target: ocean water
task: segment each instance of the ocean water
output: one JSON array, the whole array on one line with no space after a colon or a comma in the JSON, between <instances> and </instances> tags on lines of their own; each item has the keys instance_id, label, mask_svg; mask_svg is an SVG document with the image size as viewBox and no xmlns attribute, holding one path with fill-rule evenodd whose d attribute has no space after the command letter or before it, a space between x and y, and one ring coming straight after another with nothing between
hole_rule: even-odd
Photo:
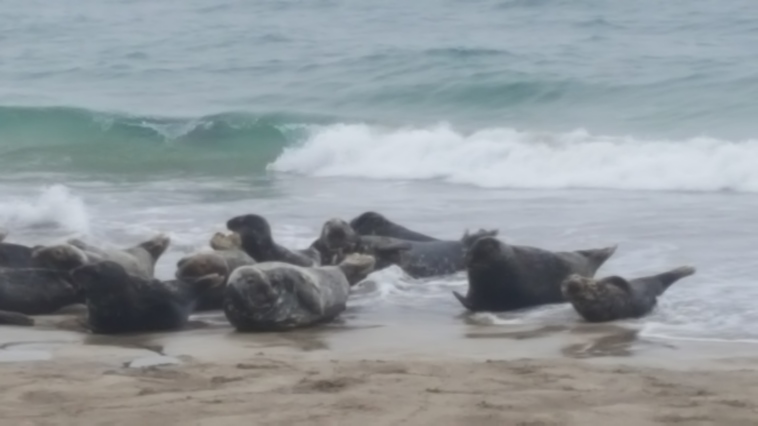
<instances>
[{"instance_id":1,"label":"ocean water","mask_svg":"<svg viewBox=\"0 0 758 426\"><path fill-rule=\"evenodd\" d=\"M171 248L158 265L158 277L171 278L177 258L200 248L232 215L253 212L268 216L279 242L297 248L309 245L329 217L349 218L373 209L411 228L442 238L458 239L467 228L498 228L504 241L561 250L619 245L618 251L598 273L637 276L688 264L698 267L697 274L672 286L650 317L625 323L642 328L643 335L677 339L757 340L758 227L751 216L758 206L758 104L758 65L754 47L758 32L758 4L744 0L615 3L585 0L440 0L365 2L326 0L201 1L87 0L64 5L38 1L0 0L0 179L0 225L12 231L9 240L37 245L76 236L104 244L127 245L166 231L172 238ZM506 314L466 316L450 290L466 291L465 274L426 280L411 280L395 267L374 274L355 293L343 318L346 324L459 328L464 325L561 324L581 321L567 304Z\"/></svg>"}]
</instances>

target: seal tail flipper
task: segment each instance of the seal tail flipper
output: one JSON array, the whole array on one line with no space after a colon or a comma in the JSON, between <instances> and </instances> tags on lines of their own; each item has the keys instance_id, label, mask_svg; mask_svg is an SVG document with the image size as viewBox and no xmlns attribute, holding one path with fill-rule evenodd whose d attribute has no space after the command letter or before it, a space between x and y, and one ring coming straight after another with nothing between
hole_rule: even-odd
<instances>
[{"instance_id":1,"label":"seal tail flipper","mask_svg":"<svg viewBox=\"0 0 758 426\"><path fill-rule=\"evenodd\" d=\"M577 253L581 254L591 260L595 269L599 269L616 251L619 245L613 245L613 246L597 249L578 250Z\"/></svg>"},{"instance_id":2,"label":"seal tail flipper","mask_svg":"<svg viewBox=\"0 0 758 426\"><path fill-rule=\"evenodd\" d=\"M692 275L696 272L695 268L691 266L682 266L666 272L657 275L657 277L660 281L662 285L661 293L667 289L673 284L679 280L685 277Z\"/></svg>"},{"instance_id":3,"label":"seal tail flipper","mask_svg":"<svg viewBox=\"0 0 758 426\"><path fill-rule=\"evenodd\" d=\"M35 323L34 319L26 315L16 312L0 310L0 325L6 325L29 326L33 326Z\"/></svg>"},{"instance_id":4,"label":"seal tail flipper","mask_svg":"<svg viewBox=\"0 0 758 426\"><path fill-rule=\"evenodd\" d=\"M470 311L475 311L475 310L465 297L456 291L452 291L453 294L457 299L464 307L465 308Z\"/></svg>"}]
</instances>

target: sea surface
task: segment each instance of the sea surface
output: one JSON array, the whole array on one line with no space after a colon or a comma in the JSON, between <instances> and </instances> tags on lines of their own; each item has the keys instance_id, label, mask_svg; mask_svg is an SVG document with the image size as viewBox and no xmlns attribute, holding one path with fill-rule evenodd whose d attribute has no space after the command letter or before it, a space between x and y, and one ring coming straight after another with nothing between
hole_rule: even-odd
<instances>
[{"instance_id":1,"label":"sea surface","mask_svg":"<svg viewBox=\"0 0 758 426\"><path fill-rule=\"evenodd\" d=\"M56 242L74 235L101 244L124 247L165 231L173 238L171 248L158 265L159 278L171 278L178 258L206 246L210 236L235 214L258 213L270 219L277 241L295 249L309 245L329 217L348 219L372 209L408 227L441 238L458 239L466 229L497 228L503 241L558 250L583 249L619 244L618 251L597 274L645 275L688 264L698 272L671 287L652 316L623 323L640 328L642 335L671 339L758 340L758 302L758 101L758 2L743 0L719 2L713 0L612 2L585 0L460 0L376 1L86 0L62 3L33 0L0 0L0 226L10 230L10 241L32 244ZM342 320L345 325L369 324L399 330L409 325L455 334L464 327L579 323L579 317L566 303L506 314L466 315L450 291L466 291L465 274L415 281L394 267L374 274L356 291Z\"/></svg>"}]
</instances>

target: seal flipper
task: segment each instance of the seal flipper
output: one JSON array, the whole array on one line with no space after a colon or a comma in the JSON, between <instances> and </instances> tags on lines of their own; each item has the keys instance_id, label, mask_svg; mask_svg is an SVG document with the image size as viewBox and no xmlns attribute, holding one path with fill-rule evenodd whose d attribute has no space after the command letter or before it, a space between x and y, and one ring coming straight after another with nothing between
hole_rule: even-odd
<instances>
[{"instance_id":1,"label":"seal flipper","mask_svg":"<svg viewBox=\"0 0 758 426\"><path fill-rule=\"evenodd\" d=\"M324 314L324 309L321 302L315 293L315 290L311 288L306 288L306 286L299 284L294 287L294 292L297 299L303 307L312 313L320 316Z\"/></svg>"},{"instance_id":2,"label":"seal flipper","mask_svg":"<svg viewBox=\"0 0 758 426\"><path fill-rule=\"evenodd\" d=\"M666 290L673 284L679 280L685 277L692 275L696 272L696 268L689 266L683 266L678 268L659 274L655 276L661 283L661 294Z\"/></svg>"},{"instance_id":3,"label":"seal flipper","mask_svg":"<svg viewBox=\"0 0 758 426\"><path fill-rule=\"evenodd\" d=\"M471 304L470 304L466 298L456 291L452 291L452 292L457 299L464 307L470 311L475 311L475 310Z\"/></svg>"},{"instance_id":4,"label":"seal flipper","mask_svg":"<svg viewBox=\"0 0 758 426\"><path fill-rule=\"evenodd\" d=\"M34 319L26 315L16 312L0 310L0 325L6 325L29 326L33 326L35 323Z\"/></svg>"},{"instance_id":5,"label":"seal flipper","mask_svg":"<svg viewBox=\"0 0 758 426\"><path fill-rule=\"evenodd\" d=\"M631 294L633 291L631 286L629 282L625 279L619 276L614 275L603 278L602 282L609 285L612 285L622 290L627 293Z\"/></svg>"}]
</instances>

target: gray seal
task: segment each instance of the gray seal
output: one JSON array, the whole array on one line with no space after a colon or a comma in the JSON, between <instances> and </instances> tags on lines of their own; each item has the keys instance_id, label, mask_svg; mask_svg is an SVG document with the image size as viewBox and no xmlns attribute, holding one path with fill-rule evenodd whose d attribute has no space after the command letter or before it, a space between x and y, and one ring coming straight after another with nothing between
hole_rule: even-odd
<instances>
[{"instance_id":1,"label":"gray seal","mask_svg":"<svg viewBox=\"0 0 758 426\"><path fill-rule=\"evenodd\" d=\"M384 216L376 212L370 211L363 213L350 221L350 226L360 235L371 235L395 238L403 240L424 242L425 241L437 241L437 239L409 229L402 226L391 221Z\"/></svg>"},{"instance_id":2,"label":"gray seal","mask_svg":"<svg viewBox=\"0 0 758 426\"><path fill-rule=\"evenodd\" d=\"M312 246L321 252L321 258L337 262L349 253L362 253L372 255L376 260L376 271L395 264L413 278L423 278L453 274L465 269L464 255L470 246L480 238L498 235L498 230L482 230L472 233L467 232L458 240L414 241L403 240L391 237L368 235L358 235L347 222L337 218L332 218L323 225L321 234Z\"/></svg>"},{"instance_id":3,"label":"gray seal","mask_svg":"<svg viewBox=\"0 0 758 426\"><path fill-rule=\"evenodd\" d=\"M208 286L216 284L213 280L202 280L192 283L177 280L163 281L152 278L145 278L131 274L119 263L107 260L81 266L70 273L77 286L81 288L85 296L88 313L87 320L90 330L97 334L115 334L135 332L162 331L178 330L186 325L201 292Z\"/></svg>"},{"instance_id":4,"label":"gray seal","mask_svg":"<svg viewBox=\"0 0 758 426\"><path fill-rule=\"evenodd\" d=\"M562 282L572 274L590 277L615 253L617 246L603 248L560 252L555 252L533 247L506 244L493 237L484 237L474 242L466 256L466 265L469 287L466 297L454 291L454 295L464 307L470 311L507 311L547 304L566 302L561 287Z\"/></svg>"},{"instance_id":5,"label":"gray seal","mask_svg":"<svg viewBox=\"0 0 758 426\"><path fill-rule=\"evenodd\" d=\"M579 315L589 322L605 322L623 319L644 317L656 307L658 298L673 284L682 278L695 274L695 267L684 266L663 273L628 280L616 275L596 279L575 274L568 277L562 284L563 293Z\"/></svg>"},{"instance_id":6,"label":"gray seal","mask_svg":"<svg viewBox=\"0 0 758 426\"><path fill-rule=\"evenodd\" d=\"M16 312L27 315L40 315L53 313L64 307L84 302L82 294L70 279L68 272L59 270L39 268L31 268L0 268L0 310Z\"/></svg>"},{"instance_id":7,"label":"gray seal","mask_svg":"<svg viewBox=\"0 0 758 426\"><path fill-rule=\"evenodd\" d=\"M15 268L29 268L35 266L32 257L33 248L23 245L5 242L0 242L0 267Z\"/></svg>"},{"instance_id":8,"label":"gray seal","mask_svg":"<svg viewBox=\"0 0 758 426\"><path fill-rule=\"evenodd\" d=\"M150 239L134 246L123 249L105 249L91 245L78 239L69 239L67 243L84 251L91 261L103 261L108 260L116 262L122 265L129 274L147 279L154 277L155 266L160 257L166 252L171 240L166 234L161 233Z\"/></svg>"},{"instance_id":9,"label":"gray seal","mask_svg":"<svg viewBox=\"0 0 758 426\"><path fill-rule=\"evenodd\" d=\"M175 276L177 280L188 282L194 282L207 279L214 280L214 284L201 293L195 308L196 311L219 310L223 308L223 297L225 284L232 272L239 267L253 265L257 262L241 249L241 240L237 233L226 235L217 232L211 239L210 244L212 251L196 253L182 258L178 261Z\"/></svg>"},{"instance_id":10,"label":"gray seal","mask_svg":"<svg viewBox=\"0 0 758 426\"><path fill-rule=\"evenodd\" d=\"M224 311L227 318L236 329L243 332L258 331L282 331L329 322L338 316L345 310L351 286L362 280L373 270L374 260L370 256L354 254L348 257L337 266L303 267L281 262L266 262L238 268L233 272L227 283L224 301Z\"/></svg>"},{"instance_id":11,"label":"gray seal","mask_svg":"<svg viewBox=\"0 0 758 426\"><path fill-rule=\"evenodd\" d=\"M241 237L242 247L246 253L258 262L277 261L307 267L321 265L320 253L311 247L304 250L290 250L274 242L270 226L267 220L260 215L252 214L235 216L227 221L227 229L236 233Z\"/></svg>"}]
</instances>

